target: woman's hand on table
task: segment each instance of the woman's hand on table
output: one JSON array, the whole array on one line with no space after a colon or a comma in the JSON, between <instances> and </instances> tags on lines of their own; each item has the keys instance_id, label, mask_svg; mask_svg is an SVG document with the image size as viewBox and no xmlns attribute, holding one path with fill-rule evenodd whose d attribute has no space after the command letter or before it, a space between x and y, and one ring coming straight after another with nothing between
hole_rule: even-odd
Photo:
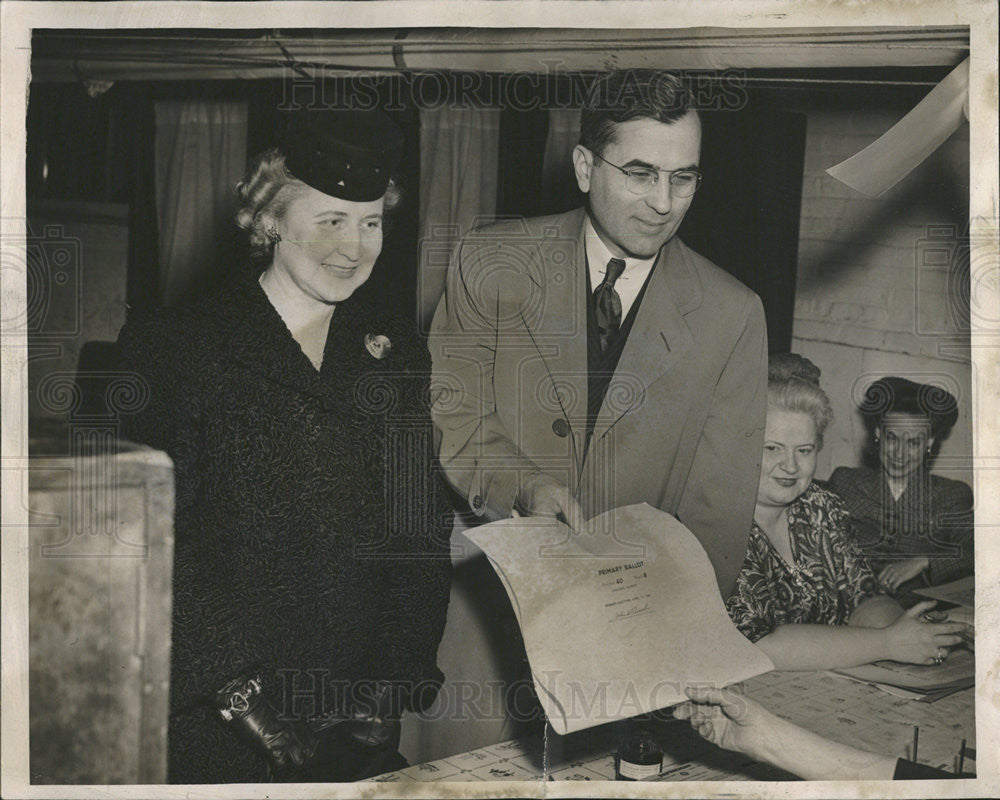
<instances>
[{"instance_id":1,"label":"woman's hand on table","mask_svg":"<svg viewBox=\"0 0 1000 800\"><path fill-rule=\"evenodd\" d=\"M929 564L928 558L922 556L907 559L890 564L881 571L878 577L880 586L891 592L896 590L899 586L916 577L922 572L928 568Z\"/></svg>"},{"instance_id":2,"label":"woman's hand on table","mask_svg":"<svg viewBox=\"0 0 1000 800\"><path fill-rule=\"evenodd\" d=\"M893 623L884 629L886 637L886 657L897 661L927 665L941 662L947 657L950 647L963 642L959 633L967 627L961 622L943 622L939 623L923 621L922 616L935 605L937 601L929 600L917 604L905 612Z\"/></svg>"}]
</instances>

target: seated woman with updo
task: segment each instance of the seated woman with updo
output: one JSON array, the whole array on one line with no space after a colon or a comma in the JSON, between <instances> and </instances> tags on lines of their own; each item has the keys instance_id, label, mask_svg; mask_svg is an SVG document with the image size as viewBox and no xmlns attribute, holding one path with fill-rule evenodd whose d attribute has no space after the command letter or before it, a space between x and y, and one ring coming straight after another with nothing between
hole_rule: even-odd
<instances>
[{"instance_id":1,"label":"seated woman with updo","mask_svg":"<svg viewBox=\"0 0 1000 800\"><path fill-rule=\"evenodd\" d=\"M924 664L940 663L947 655L947 647L960 643L961 624L924 622L921 615L935 603L922 603L907 612L881 592L866 559L854 542L848 514L838 496L812 483L823 433L833 416L829 400L819 386L819 369L808 360L792 353L770 357L764 450L756 506L745 561L737 578L736 590L726 606L736 626L769 656L777 669L822 669L853 666L882 659Z\"/></svg>"},{"instance_id":2,"label":"seated woman with updo","mask_svg":"<svg viewBox=\"0 0 1000 800\"><path fill-rule=\"evenodd\" d=\"M839 467L833 472L829 484L843 499L851 517L857 538L884 590L907 604L915 599L910 590L951 581L973 574L973 494L967 484L931 474L929 466L939 445L956 422L959 410L954 395L937 386L916 383L900 377L885 377L868 386L861 408L878 462L878 469Z\"/></svg>"}]
</instances>

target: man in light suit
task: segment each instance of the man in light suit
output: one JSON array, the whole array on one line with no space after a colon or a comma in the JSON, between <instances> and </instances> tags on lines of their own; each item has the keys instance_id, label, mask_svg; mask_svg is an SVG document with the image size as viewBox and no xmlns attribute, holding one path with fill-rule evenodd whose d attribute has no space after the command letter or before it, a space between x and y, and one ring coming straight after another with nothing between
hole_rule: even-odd
<instances>
[{"instance_id":1,"label":"man in light suit","mask_svg":"<svg viewBox=\"0 0 1000 800\"><path fill-rule=\"evenodd\" d=\"M594 84L582 113L580 142L572 153L576 178L587 199L586 208L555 216L503 222L471 232L452 256L445 295L435 314L429 341L434 363L432 414L442 434L440 457L447 476L475 513L489 520L513 514L559 516L572 526L612 508L644 501L676 516L698 537L712 561L722 593L727 597L744 556L758 484L766 404L767 345L763 309L757 296L724 271L686 247L675 235L700 183L701 122L680 79L670 73L631 71L605 74Z\"/></svg>"}]
</instances>

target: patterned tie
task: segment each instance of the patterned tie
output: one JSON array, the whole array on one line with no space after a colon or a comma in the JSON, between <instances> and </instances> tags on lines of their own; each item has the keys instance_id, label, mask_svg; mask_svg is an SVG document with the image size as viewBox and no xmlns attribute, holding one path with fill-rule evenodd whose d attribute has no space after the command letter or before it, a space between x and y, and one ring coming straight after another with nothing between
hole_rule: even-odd
<instances>
[{"instance_id":1,"label":"patterned tie","mask_svg":"<svg viewBox=\"0 0 1000 800\"><path fill-rule=\"evenodd\" d=\"M602 353L606 352L610 341L618 333L622 319L622 309L620 297L614 288L614 284L621 275L625 267L625 261L618 258L611 258L608 263L604 279L594 292L596 319Z\"/></svg>"}]
</instances>

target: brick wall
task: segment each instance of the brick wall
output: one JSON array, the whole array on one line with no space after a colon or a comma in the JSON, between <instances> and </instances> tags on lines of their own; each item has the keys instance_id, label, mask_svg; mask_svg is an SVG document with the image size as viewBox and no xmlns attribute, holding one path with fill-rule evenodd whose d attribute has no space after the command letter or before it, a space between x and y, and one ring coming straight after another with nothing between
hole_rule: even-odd
<instances>
[{"instance_id":1,"label":"brick wall","mask_svg":"<svg viewBox=\"0 0 1000 800\"><path fill-rule=\"evenodd\" d=\"M970 483L973 423L970 396L971 369L969 352L967 271L955 254L968 217L969 130L965 125L917 169L880 199L867 198L828 176L824 170L859 151L892 126L910 106L829 109L809 108L792 349L812 359L823 371L822 383L833 401L836 418L828 432L817 475L826 478L835 466L860 464L866 434L853 405L858 395L873 378L888 374L942 382L960 397L960 418L934 466L935 471Z\"/></svg>"}]
</instances>

